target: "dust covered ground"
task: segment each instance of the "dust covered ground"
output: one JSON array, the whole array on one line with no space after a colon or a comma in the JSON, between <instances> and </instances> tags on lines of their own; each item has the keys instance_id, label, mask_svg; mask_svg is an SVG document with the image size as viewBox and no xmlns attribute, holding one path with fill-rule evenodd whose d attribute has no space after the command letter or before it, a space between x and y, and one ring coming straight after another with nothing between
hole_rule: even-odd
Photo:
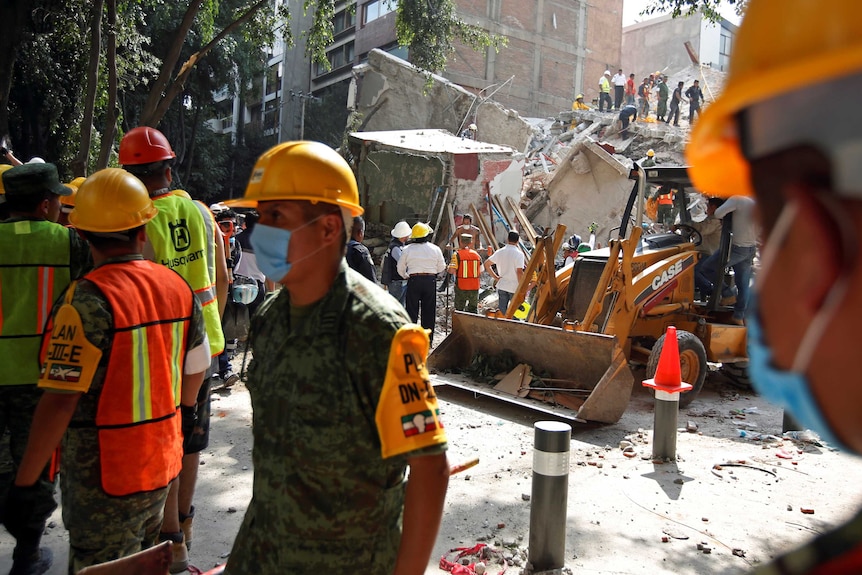
<instances>
[{"instance_id":1,"label":"dust covered ground","mask_svg":"<svg viewBox=\"0 0 862 575\"><path fill-rule=\"evenodd\" d=\"M742 573L848 517L860 503L861 460L823 447L789 440L755 441L741 437L738 430L781 436L782 413L751 393L735 388L717 373L711 374L700 397L680 413L676 464L654 464L651 459L653 416L652 398L636 383L631 404L619 423L612 425L577 425L572 434L566 528L566 567L577 573L635 573L666 574ZM452 477L441 530L426 574L442 574L437 562L452 549L483 542L497 550L493 557L511 561L507 574L522 570L529 540L533 423L540 418L532 412L443 386L445 376L434 376L450 444L449 458L453 464L479 456L479 465ZM251 495L251 413L248 393L242 383L214 395L211 446L203 453L196 499L197 514L191 562L203 570L225 561ZM68 538L57 510L42 541L53 549L56 561L50 575L66 573ZM0 535L0 572L9 572L13 540L4 530ZM634 451L626 456L619 444L629 441ZM503 567L492 562L486 572L497 575ZM684 431L690 421L697 431Z\"/></svg>"}]
</instances>

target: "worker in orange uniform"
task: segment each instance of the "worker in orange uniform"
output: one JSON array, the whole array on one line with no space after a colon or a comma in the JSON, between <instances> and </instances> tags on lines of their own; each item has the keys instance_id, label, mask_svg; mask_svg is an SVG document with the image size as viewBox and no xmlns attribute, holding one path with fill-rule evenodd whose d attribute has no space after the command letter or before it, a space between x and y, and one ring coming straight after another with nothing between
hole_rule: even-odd
<instances>
[{"instance_id":1,"label":"worker in orange uniform","mask_svg":"<svg viewBox=\"0 0 862 575\"><path fill-rule=\"evenodd\" d=\"M478 313L478 296L480 285L480 275L482 264L481 256L472 248L473 242L473 236L469 234L462 234L459 239L460 243L460 249L454 252L448 269L450 273L454 275L456 279L454 303L456 310Z\"/></svg>"},{"instance_id":2,"label":"worker in orange uniform","mask_svg":"<svg viewBox=\"0 0 862 575\"><path fill-rule=\"evenodd\" d=\"M148 242L144 250L145 256L176 271L189 283L201 303L212 358L219 356L225 345L221 319L227 299L229 281L222 235L206 206L170 191L175 154L163 133L151 127L138 127L129 131L120 142L119 163L144 183L159 212L147 225ZM185 445L185 456L178 484L173 485L167 501L160 539L173 541L173 562L171 573L183 572L188 566L188 553L193 533L194 508L192 504L201 451L208 446L210 413L210 378L217 368L210 367L199 393L197 418L198 422L193 439Z\"/></svg>"},{"instance_id":3,"label":"worker in orange uniform","mask_svg":"<svg viewBox=\"0 0 862 575\"><path fill-rule=\"evenodd\" d=\"M77 282L73 282L55 304L42 346L42 369L38 384L44 392L37 407L28 444L7 501L5 524L14 535L32 513L21 493L33 489L57 444L62 440L61 486L64 524L70 534L69 573L75 573L87 566L127 556L153 545L157 539L169 483L179 474L182 462L183 431L192 427L197 394L210 360L200 303L184 279L167 268L144 259L145 226L158 212L141 181L122 169L109 168L94 174L80 186L70 221L89 242L96 267Z\"/></svg>"}]
</instances>

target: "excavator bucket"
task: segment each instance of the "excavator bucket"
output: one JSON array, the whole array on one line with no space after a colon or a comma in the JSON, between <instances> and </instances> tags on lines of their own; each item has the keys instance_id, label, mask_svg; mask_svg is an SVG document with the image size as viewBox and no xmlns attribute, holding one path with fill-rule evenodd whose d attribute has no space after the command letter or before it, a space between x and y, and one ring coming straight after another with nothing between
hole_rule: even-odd
<instances>
[{"instance_id":1,"label":"excavator bucket","mask_svg":"<svg viewBox=\"0 0 862 575\"><path fill-rule=\"evenodd\" d=\"M622 350L613 336L584 332L565 331L560 328L458 312L452 315L452 331L428 357L428 367L439 372L450 370L463 370L479 356L492 357L506 354L518 363L528 364L534 376L517 390L495 389L493 385L460 378L437 378L435 383L448 385L516 404L560 418L607 423L616 423L624 412L630 399L634 379Z\"/></svg>"}]
</instances>

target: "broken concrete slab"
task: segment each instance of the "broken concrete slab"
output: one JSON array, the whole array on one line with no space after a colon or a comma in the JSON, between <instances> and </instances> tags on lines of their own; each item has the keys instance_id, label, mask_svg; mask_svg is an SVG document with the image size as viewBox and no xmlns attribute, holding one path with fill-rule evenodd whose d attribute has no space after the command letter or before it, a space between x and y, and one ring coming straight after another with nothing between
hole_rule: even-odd
<instances>
[{"instance_id":1,"label":"broken concrete slab","mask_svg":"<svg viewBox=\"0 0 862 575\"><path fill-rule=\"evenodd\" d=\"M511 147L518 151L524 151L533 137L533 128L516 111L505 108L492 100L480 97L440 76L425 73L408 62L377 48L369 52L367 63L355 67L353 83L356 87L355 108L361 119L360 131L380 131L433 128L446 130L457 135L470 123L477 123L477 139Z\"/></svg>"}]
</instances>

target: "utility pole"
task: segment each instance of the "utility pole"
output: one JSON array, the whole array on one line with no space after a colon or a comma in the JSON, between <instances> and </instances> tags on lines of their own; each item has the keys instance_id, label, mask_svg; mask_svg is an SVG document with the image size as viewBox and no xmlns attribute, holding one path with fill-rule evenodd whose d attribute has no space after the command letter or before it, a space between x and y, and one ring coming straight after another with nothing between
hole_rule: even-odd
<instances>
[{"instance_id":1,"label":"utility pole","mask_svg":"<svg viewBox=\"0 0 862 575\"><path fill-rule=\"evenodd\" d=\"M298 91L290 90L291 101L297 98L301 101L301 112L300 135L300 140L304 139L305 114L306 112L306 103L310 100L314 102L320 101L320 98L313 96L311 92L306 93L302 91Z\"/></svg>"}]
</instances>

